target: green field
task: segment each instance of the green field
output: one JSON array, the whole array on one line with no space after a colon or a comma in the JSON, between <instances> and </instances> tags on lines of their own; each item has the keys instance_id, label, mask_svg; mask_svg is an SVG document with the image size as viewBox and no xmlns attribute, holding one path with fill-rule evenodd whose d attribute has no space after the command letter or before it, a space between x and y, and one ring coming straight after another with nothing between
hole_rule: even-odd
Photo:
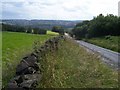
<instances>
[{"instance_id":1,"label":"green field","mask_svg":"<svg viewBox=\"0 0 120 90\"><path fill-rule=\"evenodd\" d=\"M61 41L60 45L59 43L59 48L57 52L53 53L48 53L46 56L46 60L41 61L44 67L43 68L43 76L42 80L39 84L38 87L47 88L114 88L118 87L118 72L114 70L113 70L99 59L97 54L92 54L88 52L82 47L80 47L77 43L72 40L67 39L66 41Z\"/></svg>"},{"instance_id":2,"label":"green field","mask_svg":"<svg viewBox=\"0 0 120 90\"><path fill-rule=\"evenodd\" d=\"M93 44L106 48L117 52L120 52L119 44L120 36L107 36L103 37L99 37L97 38L85 39L85 41L86 41Z\"/></svg>"},{"instance_id":3,"label":"green field","mask_svg":"<svg viewBox=\"0 0 120 90\"><path fill-rule=\"evenodd\" d=\"M32 52L34 47L36 46L34 42L38 42L39 47L42 44L48 39L56 35L51 34L49 35L42 35L28 34L24 33L8 32L2 32L2 68L3 66L2 71L3 86L6 85L8 81L12 78L15 73L15 69L17 65L24 56Z\"/></svg>"},{"instance_id":4,"label":"green field","mask_svg":"<svg viewBox=\"0 0 120 90\"><path fill-rule=\"evenodd\" d=\"M82 47L81 47L72 40L68 39L66 41L62 41L60 42L58 51L51 53L52 52L48 52L46 55L46 60L41 61L40 63L42 64L43 68L43 75L42 80L38 85L39 88L114 88L118 87L118 72L112 69L106 65L99 59L97 54L92 54L88 52ZM17 65L24 56L32 52L34 47L37 46L33 43L37 41L39 46L43 44L47 39L48 39L58 34L51 34L51 32L47 32L47 35L39 35L22 33L8 32L3 32L2 35L2 55L3 53L2 61L3 69L2 67L3 87L4 87L10 79L14 76L15 72L15 69Z\"/></svg>"},{"instance_id":5,"label":"green field","mask_svg":"<svg viewBox=\"0 0 120 90\"><path fill-rule=\"evenodd\" d=\"M47 34L50 35L58 35L60 34L55 32L49 31L47 31Z\"/></svg>"}]
</instances>

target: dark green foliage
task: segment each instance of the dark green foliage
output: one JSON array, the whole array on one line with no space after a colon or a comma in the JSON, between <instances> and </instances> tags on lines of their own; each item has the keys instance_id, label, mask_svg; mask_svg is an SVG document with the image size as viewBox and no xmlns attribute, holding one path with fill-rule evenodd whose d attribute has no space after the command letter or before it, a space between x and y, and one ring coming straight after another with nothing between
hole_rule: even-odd
<instances>
[{"instance_id":1,"label":"dark green foliage","mask_svg":"<svg viewBox=\"0 0 120 90\"><path fill-rule=\"evenodd\" d=\"M103 16L101 13L100 15L89 21L83 21L82 23L78 23L74 28L72 31L72 34L76 36L75 37L78 39L87 37L85 38L96 37L97 37L109 35L114 36L119 36L120 34L120 17L115 16L111 14L107 15L108 16Z\"/></svg>"},{"instance_id":2,"label":"dark green foliage","mask_svg":"<svg viewBox=\"0 0 120 90\"><path fill-rule=\"evenodd\" d=\"M32 33L32 28L31 27L27 27L26 29L26 33Z\"/></svg>"},{"instance_id":3,"label":"dark green foliage","mask_svg":"<svg viewBox=\"0 0 120 90\"><path fill-rule=\"evenodd\" d=\"M76 37L78 39L85 37L85 36L87 32L87 25L82 25L84 26L78 27L75 28L73 33ZM80 37L79 38L79 36L80 36Z\"/></svg>"},{"instance_id":4,"label":"dark green foliage","mask_svg":"<svg viewBox=\"0 0 120 90\"><path fill-rule=\"evenodd\" d=\"M46 34L47 32L47 30L38 28L25 27L21 27L16 25L12 25L4 24L2 22L2 31L6 31L17 32L24 32L28 33L41 34Z\"/></svg>"},{"instance_id":5,"label":"dark green foliage","mask_svg":"<svg viewBox=\"0 0 120 90\"><path fill-rule=\"evenodd\" d=\"M38 28L33 28L33 33L36 34L46 34L47 32L47 30Z\"/></svg>"},{"instance_id":6,"label":"dark green foliage","mask_svg":"<svg viewBox=\"0 0 120 90\"><path fill-rule=\"evenodd\" d=\"M2 22L2 31L6 31L17 32L25 32L25 28L23 27L13 25L3 24Z\"/></svg>"},{"instance_id":7,"label":"dark green foliage","mask_svg":"<svg viewBox=\"0 0 120 90\"><path fill-rule=\"evenodd\" d=\"M89 21L83 21L82 23L78 23L74 29L73 28L72 33L69 33L73 36L74 34L76 39L80 39L87 36L85 35L88 33L87 28L88 30L88 25Z\"/></svg>"},{"instance_id":8,"label":"dark green foliage","mask_svg":"<svg viewBox=\"0 0 120 90\"><path fill-rule=\"evenodd\" d=\"M64 34L64 30L63 27L59 26L54 26L52 29L53 32L56 32L62 35Z\"/></svg>"},{"instance_id":9,"label":"dark green foliage","mask_svg":"<svg viewBox=\"0 0 120 90\"><path fill-rule=\"evenodd\" d=\"M33 33L35 34L39 34L38 33L39 28L34 28L34 29Z\"/></svg>"}]
</instances>

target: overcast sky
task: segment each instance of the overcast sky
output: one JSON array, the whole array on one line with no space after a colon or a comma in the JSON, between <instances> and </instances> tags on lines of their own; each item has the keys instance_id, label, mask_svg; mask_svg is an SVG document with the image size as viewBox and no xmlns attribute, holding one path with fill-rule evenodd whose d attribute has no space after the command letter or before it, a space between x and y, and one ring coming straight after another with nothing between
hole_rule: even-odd
<instances>
[{"instance_id":1,"label":"overcast sky","mask_svg":"<svg viewBox=\"0 0 120 90\"><path fill-rule=\"evenodd\" d=\"M5 19L39 19L56 20L89 20L93 18L93 16L96 16L100 14L101 12L104 15L111 14L118 15L118 4L119 0L5 0L1 3L2 5L1 10L2 8L2 18Z\"/></svg>"}]
</instances>

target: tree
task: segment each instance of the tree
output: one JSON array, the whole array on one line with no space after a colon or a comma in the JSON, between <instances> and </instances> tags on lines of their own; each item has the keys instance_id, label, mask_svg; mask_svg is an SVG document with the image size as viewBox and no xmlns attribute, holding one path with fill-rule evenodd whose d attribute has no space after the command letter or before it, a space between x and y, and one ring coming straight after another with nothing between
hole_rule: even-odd
<instances>
[{"instance_id":1,"label":"tree","mask_svg":"<svg viewBox=\"0 0 120 90\"><path fill-rule=\"evenodd\" d=\"M46 34L47 32L47 30L38 28L33 28L34 34Z\"/></svg>"},{"instance_id":2,"label":"tree","mask_svg":"<svg viewBox=\"0 0 120 90\"><path fill-rule=\"evenodd\" d=\"M10 25L2 23L2 31L6 31L17 32L25 32L25 28L23 27L22 27L15 25Z\"/></svg>"},{"instance_id":3,"label":"tree","mask_svg":"<svg viewBox=\"0 0 120 90\"><path fill-rule=\"evenodd\" d=\"M53 32L56 32L63 35L64 33L64 29L60 26L54 26L52 29Z\"/></svg>"},{"instance_id":4,"label":"tree","mask_svg":"<svg viewBox=\"0 0 120 90\"><path fill-rule=\"evenodd\" d=\"M88 21L83 21L82 23L78 23L74 28L71 33L72 37L74 34L77 39L78 39L86 37L99 37L103 36L112 35L116 36L120 35L120 17L112 15L113 14L110 14L106 16L105 16L101 14L99 15L98 16L93 18L92 20Z\"/></svg>"},{"instance_id":5,"label":"tree","mask_svg":"<svg viewBox=\"0 0 120 90\"><path fill-rule=\"evenodd\" d=\"M88 27L89 25L88 26L89 21L83 21L82 23L78 23L74 28L72 31L72 34L70 35L74 36L74 34L76 38L79 39L84 38L86 36Z\"/></svg>"},{"instance_id":6,"label":"tree","mask_svg":"<svg viewBox=\"0 0 120 90\"><path fill-rule=\"evenodd\" d=\"M82 25L84 26L76 27L72 30L73 34L73 36L74 34L76 38L79 39L84 38L86 36L87 30L87 25Z\"/></svg>"}]
</instances>

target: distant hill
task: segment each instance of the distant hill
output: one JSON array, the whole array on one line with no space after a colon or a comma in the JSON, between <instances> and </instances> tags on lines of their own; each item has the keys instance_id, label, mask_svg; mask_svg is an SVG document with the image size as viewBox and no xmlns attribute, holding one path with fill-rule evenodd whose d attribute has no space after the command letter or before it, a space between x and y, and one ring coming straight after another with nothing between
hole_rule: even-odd
<instances>
[{"instance_id":1,"label":"distant hill","mask_svg":"<svg viewBox=\"0 0 120 90\"><path fill-rule=\"evenodd\" d=\"M12 25L25 26L35 27L39 28L50 29L54 26L58 26L58 25L63 27L66 28L73 28L77 23L82 22L82 20L72 21L58 20L32 20L18 19L9 19L7 20L0 20L0 23L2 21L4 23Z\"/></svg>"}]
</instances>

